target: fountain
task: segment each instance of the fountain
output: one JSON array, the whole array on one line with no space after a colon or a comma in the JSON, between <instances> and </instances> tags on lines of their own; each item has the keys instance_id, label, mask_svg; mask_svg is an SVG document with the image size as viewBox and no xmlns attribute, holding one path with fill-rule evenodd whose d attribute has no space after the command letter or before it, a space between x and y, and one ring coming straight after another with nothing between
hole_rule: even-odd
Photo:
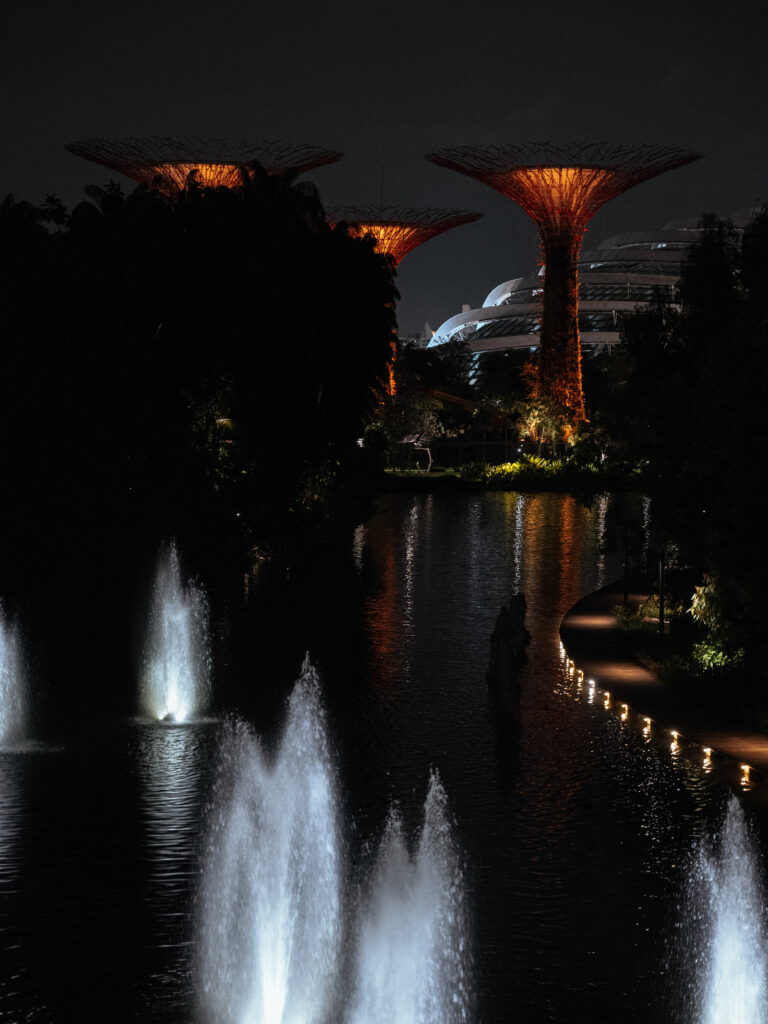
<instances>
[{"instance_id":1,"label":"fountain","mask_svg":"<svg viewBox=\"0 0 768 1024\"><path fill-rule=\"evenodd\" d=\"M0 604L0 744L5 745L16 741L21 738L21 733L25 723L25 697L20 644L16 627L6 619L2 606Z\"/></svg>"},{"instance_id":2,"label":"fountain","mask_svg":"<svg viewBox=\"0 0 768 1024\"><path fill-rule=\"evenodd\" d=\"M195 976L197 981L198 1019L208 1024L326 1024L336 1003L342 932L342 869L335 784L316 672L307 659L289 702L286 727L278 750L271 764L259 740L242 721L227 724L212 807L199 896Z\"/></svg>"},{"instance_id":3,"label":"fountain","mask_svg":"<svg viewBox=\"0 0 768 1024\"><path fill-rule=\"evenodd\" d=\"M183 585L176 545L171 543L159 562L154 588L143 670L141 700L144 710L154 719L169 722L183 722L206 707L209 694L210 657L207 630L207 603L202 588L192 582Z\"/></svg>"},{"instance_id":4,"label":"fountain","mask_svg":"<svg viewBox=\"0 0 768 1024\"><path fill-rule=\"evenodd\" d=\"M307 658L288 705L287 723L278 749L271 762L248 725L234 720L227 724L212 803L198 901L195 971L198 1021L204 1024L400 1024L464 1024L469 1018L467 930L460 859L453 839L445 792L436 774L431 776L420 835L411 857L399 814L391 811L368 886L359 901L345 887L335 780L316 672ZM356 916L354 951L344 954L344 919Z\"/></svg>"},{"instance_id":5,"label":"fountain","mask_svg":"<svg viewBox=\"0 0 768 1024\"><path fill-rule=\"evenodd\" d=\"M689 880L686 944L690 947L690 975L695 979L690 992L689 1018L697 1024L768 1024L768 947L759 859L737 798L731 795L724 824L715 842L700 846Z\"/></svg>"},{"instance_id":6,"label":"fountain","mask_svg":"<svg viewBox=\"0 0 768 1024\"><path fill-rule=\"evenodd\" d=\"M423 826L413 857L409 855L400 818L394 811L390 813L359 922L353 984L348 1024L459 1024L469 1019L467 927L461 867L448 816L446 794L436 774L432 774L425 806Z\"/></svg>"}]
</instances>

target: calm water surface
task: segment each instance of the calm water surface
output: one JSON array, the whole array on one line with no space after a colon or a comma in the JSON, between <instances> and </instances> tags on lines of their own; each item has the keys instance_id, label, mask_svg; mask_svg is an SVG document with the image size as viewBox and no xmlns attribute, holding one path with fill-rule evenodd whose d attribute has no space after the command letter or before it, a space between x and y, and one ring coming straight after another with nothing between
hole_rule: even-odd
<instances>
[{"instance_id":1,"label":"calm water surface","mask_svg":"<svg viewBox=\"0 0 768 1024\"><path fill-rule=\"evenodd\" d=\"M191 1021L194 920L201 836L222 719L227 712L239 713L272 743L279 732L284 705L307 649L320 667L343 804L348 858L354 868L367 862L394 800L412 832L418 828L431 768L436 768L445 785L463 853L472 924L476 1022L509 1022L665 1022L678 1020L680 979L664 968L683 890L686 860L698 838L712 831L722 815L726 790L712 775L647 743L639 731L575 688L563 668L558 643L559 620L580 596L619 576L618 560L599 551L607 501L586 510L571 498L553 495L388 496L372 523L358 530L349 559L301 579L263 570L240 592L213 599L218 706L210 720L175 728L118 720L86 726L93 709L78 708L83 724L74 735L54 736L46 748L0 753L0 1020L11 1022ZM499 606L518 588L526 594L531 642L523 675L519 726L494 706L485 681L489 638Z\"/></svg>"}]
</instances>

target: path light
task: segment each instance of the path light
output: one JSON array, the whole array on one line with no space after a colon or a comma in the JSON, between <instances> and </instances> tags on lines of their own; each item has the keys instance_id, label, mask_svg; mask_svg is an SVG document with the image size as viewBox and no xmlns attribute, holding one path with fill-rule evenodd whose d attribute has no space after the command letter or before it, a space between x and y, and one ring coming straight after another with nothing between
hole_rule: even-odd
<instances>
[{"instance_id":1,"label":"path light","mask_svg":"<svg viewBox=\"0 0 768 1024\"><path fill-rule=\"evenodd\" d=\"M679 753L679 748L678 737L679 735L677 731L673 730L671 732L672 738L672 742L670 746L670 750L673 755Z\"/></svg>"},{"instance_id":2,"label":"path light","mask_svg":"<svg viewBox=\"0 0 768 1024\"><path fill-rule=\"evenodd\" d=\"M705 772L710 772L712 768L711 759L712 749L708 747L703 748L704 753L703 768Z\"/></svg>"},{"instance_id":3,"label":"path light","mask_svg":"<svg viewBox=\"0 0 768 1024\"><path fill-rule=\"evenodd\" d=\"M622 704L621 721L627 721L628 715L628 704Z\"/></svg>"},{"instance_id":4,"label":"path light","mask_svg":"<svg viewBox=\"0 0 768 1024\"><path fill-rule=\"evenodd\" d=\"M646 717L642 720L644 721L643 735L647 738L649 738L651 733L651 718Z\"/></svg>"},{"instance_id":5,"label":"path light","mask_svg":"<svg viewBox=\"0 0 768 1024\"><path fill-rule=\"evenodd\" d=\"M610 707L610 694L608 691L604 691L604 707L607 711Z\"/></svg>"},{"instance_id":6,"label":"path light","mask_svg":"<svg viewBox=\"0 0 768 1024\"><path fill-rule=\"evenodd\" d=\"M578 670L578 678L579 682L583 682L584 678L584 674L582 670Z\"/></svg>"},{"instance_id":7,"label":"path light","mask_svg":"<svg viewBox=\"0 0 768 1024\"><path fill-rule=\"evenodd\" d=\"M741 764L740 767L742 773L740 781L741 786L745 789L750 789L750 766L747 764Z\"/></svg>"}]
</instances>

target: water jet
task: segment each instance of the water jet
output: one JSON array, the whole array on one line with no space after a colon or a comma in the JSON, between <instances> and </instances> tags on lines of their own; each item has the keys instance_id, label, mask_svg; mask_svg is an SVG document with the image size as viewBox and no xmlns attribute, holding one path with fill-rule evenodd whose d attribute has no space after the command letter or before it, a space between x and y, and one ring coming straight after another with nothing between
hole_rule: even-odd
<instances>
[{"instance_id":1,"label":"water jet","mask_svg":"<svg viewBox=\"0 0 768 1024\"><path fill-rule=\"evenodd\" d=\"M384 832L358 928L352 1000L348 1024L458 1024L469 1020L467 924L460 859L452 834L445 791L436 773L432 773L424 809L423 825L412 857L409 853L400 816L391 812Z\"/></svg>"},{"instance_id":2,"label":"water jet","mask_svg":"<svg viewBox=\"0 0 768 1024\"><path fill-rule=\"evenodd\" d=\"M227 722L212 806L199 895L195 972L199 1019L207 1024L326 1024L335 1005L341 955L342 919L342 863L335 781L316 672L307 659L289 701L285 730L275 756L269 759L260 740L244 722Z\"/></svg>"},{"instance_id":3,"label":"water jet","mask_svg":"<svg viewBox=\"0 0 768 1024\"><path fill-rule=\"evenodd\" d=\"M204 590L193 581L183 582L176 545L172 542L160 558L154 585L142 675L141 700L144 711L155 720L170 724L185 722L205 709L209 698L210 656L208 638L208 610Z\"/></svg>"},{"instance_id":4,"label":"water jet","mask_svg":"<svg viewBox=\"0 0 768 1024\"><path fill-rule=\"evenodd\" d=\"M687 971L692 978L690 1018L698 1024L768 1024L768 936L766 932L764 897L759 854L737 797L730 796L724 824L713 842L702 843L694 860L689 878L684 940L689 947Z\"/></svg>"},{"instance_id":5,"label":"water jet","mask_svg":"<svg viewBox=\"0 0 768 1024\"><path fill-rule=\"evenodd\" d=\"M17 627L6 618L2 605L0 605L0 744L4 745L18 741L21 737L25 725L26 707L25 686L20 642Z\"/></svg>"}]
</instances>

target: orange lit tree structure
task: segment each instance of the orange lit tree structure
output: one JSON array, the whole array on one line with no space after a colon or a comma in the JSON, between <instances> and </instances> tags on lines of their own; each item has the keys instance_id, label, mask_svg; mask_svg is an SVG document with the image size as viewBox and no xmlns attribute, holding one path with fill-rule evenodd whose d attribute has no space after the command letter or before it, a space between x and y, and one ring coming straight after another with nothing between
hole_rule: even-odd
<instances>
[{"instance_id":1,"label":"orange lit tree structure","mask_svg":"<svg viewBox=\"0 0 768 1024\"><path fill-rule=\"evenodd\" d=\"M190 137L166 138L148 137L116 140L91 139L69 143L66 148L69 152L107 167L141 183L169 194L183 190L191 173L200 185L208 187L237 187L242 182L242 168L258 162L268 174L299 173L340 160L343 153L315 146L263 140L250 142L221 139L201 139Z\"/></svg>"},{"instance_id":2,"label":"orange lit tree structure","mask_svg":"<svg viewBox=\"0 0 768 1024\"><path fill-rule=\"evenodd\" d=\"M327 211L326 215L330 224L345 223L350 233L358 237L369 236L374 237L377 252L391 256L397 265L407 253L439 234L456 227L479 219L482 215L478 213L441 209L401 209L389 207L358 208L354 207L340 207Z\"/></svg>"},{"instance_id":3,"label":"orange lit tree structure","mask_svg":"<svg viewBox=\"0 0 768 1024\"><path fill-rule=\"evenodd\" d=\"M344 222L350 234L359 237L371 236L374 240L377 253L390 256L396 265L412 250L439 234L480 218L481 213L443 209L404 209L380 206L367 208L351 207L339 207L326 211L327 221L333 225ZM393 367L396 350L393 342L393 357L389 367L389 395L395 394Z\"/></svg>"},{"instance_id":4,"label":"orange lit tree structure","mask_svg":"<svg viewBox=\"0 0 768 1024\"><path fill-rule=\"evenodd\" d=\"M428 155L430 162L464 173L488 185L519 204L538 225L545 273L540 358L533 397L549 399L568 410L574 426L585 419L578 324L578 259L588 222L602 205L641 182L698 159L701 155L675 148L652 146L629 147L574 144L533 144L447 148Z\"/></svg>"}]
</instances>

